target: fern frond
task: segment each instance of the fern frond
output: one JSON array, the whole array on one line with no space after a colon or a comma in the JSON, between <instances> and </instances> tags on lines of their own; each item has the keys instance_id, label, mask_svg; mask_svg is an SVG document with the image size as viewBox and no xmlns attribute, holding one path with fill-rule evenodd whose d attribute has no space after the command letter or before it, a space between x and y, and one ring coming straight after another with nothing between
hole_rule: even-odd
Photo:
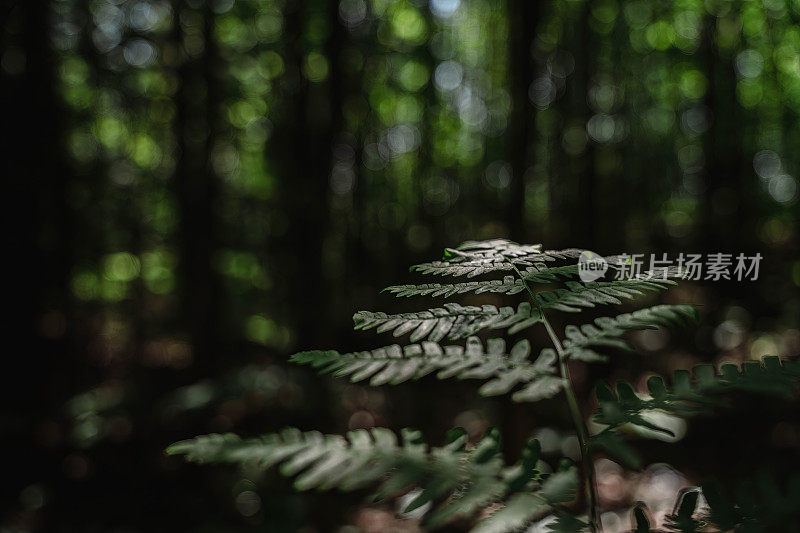
<instances>
[{"instance_id":1,"label":"fern frond","mask_svg":"<svg viewBox=\"0 0 800 533\"><path fill-rule=\"evenodd\" d=\"M699 488L695 487L682 491L674 509L673 513L666 516L666 525L669 531L684 533L698 533L703 530L706 524L702 521L695 519L694 516L700 494Z\"/></svg>"},{"instance_id":2,"label":"fern frond","mask_svg":"<svg viewBox=\"0 0 800 533\"><path fill-rule=\"evenodd\" d=\"M702 494L709 508L702 518L708 524L712 524L722 531L747 531L748 526L760 525L763 531L779 531L787 533L800 533L800 475L793 472L788 475L788 479L780 479L785 473L776 474L760 470L755 476L746 478L734 484L709 480L702 482Z\"/></svg>"},{"instance_id":3,"label":"fern frond","mask_svg":"<svg viewBox=\"0 0 800 533\"><path fill-rule=\"evenodd\" d=\"M581 533L588 530L588 525L585 519L574 515L568 512L562 511L555 514L556 518L554 521L547 524L547 533Z\"/></svg>"},{"instance_id":4,"label":"fern frond","mask_svg":"<svg viewBox=\"0 0 800 533\"><path fill-rule=\"evenodd\" d=\"M516 311L511 307L498 308L492 305L474 306L465 306L455 303L446 303L443 308L435 308L420 312L389 315L379 312L360 311L353 316L355 330L364 330L376 328L378 333L392 331L396 338L410 332L410 342L416 342L426 337L433 342L438 342L446 337L450 340L459 340L475 334L482 329L494 329L509 328L508 333L513 334L542 321L539 309L532 309L529 302L521 302Z\"/></svg>"},{"instance_id":5,"label":"fern frond","mask_svg":"<svg viewBox=\"0 0 800 533\"><path fill-rule=\"evenodd\" d=\"M450 262L478 259L497 258L501 256L517 265L528 265L535 261L551 261L559 259L578 258L583 250L573 248L562 250L542 250L542 244L522 245L504 239L497 239L488 241L469 241L461 244L455 249L446 248L443 260Z\"/></svg>"},{"instance_id":6,"label":"fern frond","mask_svg":"<svg viewBox=\"0 0 800 533\"><path fill-rule=\"evenodd\" d=\"M506 467L501 455L499 433L493 428L473 447L468 450L466 434L462 429L451 430L444 446L430 449L423 441L419 431L408 429L402 431L401 443L392 431L382 428L350 431L346 438L290 428L280 433L252 439L242 439L235 435L206 435L173 444L166 453L184 455L186 460L203 463L216 462L251 464L266 468L280 464L281 474L296 478L294 485L298 490L329 489L353 490L384 481L378 492L378 497L387 497L415 487L422 489L418 496L407 504L404 511L409 512L430 503L434 506L428 510L427 526L437 527L455 518L468 517L485 507L517 492L529 493L547 506L557 502L548 500L553 476L543 476L538 468L538 441L530 440L520 462L514 466Z\"/></svg>"},{"instance_id":7,"label":"fern frond","mask_svg":"<svg viewBox=\"0 0 800 533\"><path fill-rule=\"evenodd\" d=\"M697 321L697 312L693 306L685 305L657 305L651 307L611 317L600 317L594 320L594 324L585 324L581 326L571 325L566 326L564 346L566 356L575 359L591 362L606 359L589 348L599 346L613 347L627 350L631 348L627 342L620 338L625 332L635 329L652 329L659 326L684 325L687 319Z\"/></svg>"},{"instance_id":8,"label":"fern frond","mask_svg":"<svg viewBox=\"0 0 800 533\"><path fill-rule=\"evenodd\" d=\"M412 266L409 270L424 274L447 276L445 275L474 277L488 273L500 271L510 271L516 269L528 269L543 270L548 268L544 262L575 258L579 257L582 251L577 249L555 250L542 251L540 244L534 247L530 246L501 249L496 251L465 254L457 250L449 249L444 260L424 263ZM569 265L574 267L577 273L577 265Z\"/></svg>"},{"instance_id":9,"label":"fern frond","mask_svg":"<svg viewBox=\"0 0 800 533\"><path fill-rule=\"evenodd\" d=\"M659 529L658 532L693 533L699 533L708 530L706 520L698 520L694 518L700 492L699 487L691 487L681 492L675 504L673 512L665 517L665 529ZM651 529L651 517L646 505L639 501L632 511L632 519L634 527L631 533L656 533L656 530ZM733 531L733 528L724 528L723 531Z\"/></svg>"},{"instance_id":10,"label":"fern frond","mask_svg":"<svg viewBox=\"0 0 800 533\"><path fill-rule=\"evenodd\" d=\"M522 277L527 281L534 283L548 283L578 277L578 264L573 264L558 266L549 266L543 263L536 263L521 270Z\"/></svg>"},{"instance_id":11,"label":"fern frond","mask_svg":"<svg viewBox=\"0 0 800 533\"><path fill-rule=\"evenodd\" d=\"M445 259L450 259L455 257L472 256L478 256L495 253L503 253L512 256L517 256L540 251L542 247L542 244L525 245L521 245L506 239L492 239L480 241L465 241L455 248L445 248Z\"/></svg>"},{"instance_id":12,"label":"fern frond","mask_svg":"<svg viewBox=\"0 0 800 533\"><path fill-rule=\"evenodd\" d=\"M536 301L544 307L571 312L579 312L581 307L592 307L596 304L621 304L620 298L631 299L648 291L661 291L678 283L668 277L662 278L655 276L642 275L634 278L611 281L595 281L589 282L565 281L566 287L552 291L544 291L536 294ZM556 281L561 277L567 278L577 274L577 264L541 269L534 267L522 273L525 280L511 276L504 276L502 280L473 281L449 284L434 283L417 285L411 284L398 285L386 287L383 291L392 293L399 297L426 296L447 298L459 294L473 293L477 294L490 293L512 295L526 291L526 282L540 283Z\"/></svg>"},{"instance_id":13,"label":"fern frond","mask_svg":"<svg viewBox=\"0 0 800 533\"><path fill-rule=\"evenodd\" d=\"M659 410L678 415L686 415L698 412L704 406L715 403L717 395L738 391L790 397L800 389L800 361L782 361L777 356L763 357L761 362L749 362L742 365L723 364L718 374L712 364L696 365L692 372L685 370L675 371L672 381L672 388L668 389L661 376L651 376L646 383L651 396L643 398L638 396L630 382L618 381L615 392L604 382L598 383L596 390L599 406L593 418L599 423L614 427L629 424L663 432L670 432L649 422L642 416L646 411Z\"/></svg>"},{"instance_id":14,"label":"fern frond","mask_svg":"<svg viewBox=\"0 0 800 533\"><path fill-rule=\"evenodd\" d=\"M639 453L622 438L613 428L609 427L597 434L593 435L589 438L589 445L591 450L598 450L604 452L621 464L629 468L637 470L641 469L643 461Z\"/></svg>"},{"instance_id":15,"label":"fern frond","mask_svg":"<svg viewBox=\"0 0 800 533\"><path fill-rule=\"evenodd\" d=\"M370 379L370 385L398 384L434 373L440 379L454 378L486 380L478 392L484 396L504 395L520 385L524 387L513 394L512 399L519 402L536 401L554 396L561 390L562 381L556 374L555 364L557 357L553 349L544 349L534 361L529 360L530 345L527 340L518 341L507 355L504 339L488 339L486 349L477 337L469 337L465 346L443 346L433 342L425 342L402 347L394 345L370 351L341 354L335 351L308 351L295 354L289 360L299 364L311 364L323 374L330 373L338 377L349 377L352 382Z\"/></svg>"},{"instance_id":16,"label":"fern frond","mask_svg":"<svg viewBox=\"0 0 800 533\"><path fill-rule=\"evenodd\" d=\"M492 280L464 282L449 284L435 283L414 285L410 284L399 285L387 287L384 291L393 293L400 297L422 296L443 297L447 298L453 295L471 293L477 294L490 293L512 295L520 293L526 290L526 281L533 282L546 282L557 281L560 277L567 278L577 275L577 265L567 265L561 267L543 268L531 267L523 273L525 280L512 276L504 276L502 280L496 279Z\"/></svg>"},{"instance_id":17,"label":"fern frond","mask_svg":"<svg viewBox=\"0 0 800 533\"><path fill-rule=\"evenodd\" d=\"M533 494L522 493L514 495L501 509L494 512L488 517L478 523L471 533L501 533L517 531L521 531L530 521L534 520L549 510L549 505Z\"/></svg>"},{"instance_id":18,"label":"fern frond","mask_svg":"<svg viewBox=\"0 0 800 533\"><path fill-rule=\"evenodd\" d=\"M521 531L532 521L540 517L545 513L554 509L558 518L569 522L571 529L558 529L572 533L577 533L584 530L586 523L576 517L565 513L557 504L573 500L579 483L576 470L571 468L553 473L543 483L540 491L536 494L528 493L519 493L512 496L503 506L481 521L472 529L472 533L505 533Z\"/></svg>"},{"instance_id":19,"label":"fern frond","mask_svg":"<svg viewBox=\"0 0 800 533\"><path fill-rule=\"evenodd\" d=\"M443 284L437 283L414 285L410 284L391 286L384 289L384 291L392 293L399 297L423 296L442 297L448 297L458 294L472 293L476 294L489 293L513 295L525 291L526 287L522 280L511 276L506 276L501 280L474 281L451 284Z\"/></svg>"},{"instance_id":20,"label":"fern frond","mask_svg":"<svg viewBox=\"0 0 800 533\"><path fill-rule=\"evenodd\" d=\"M569 312L579 312L581 307L593 307L597 304L622 304L620 298L631 299L644 294L644 291L661 291L677 283L670 279L651 279L642 277L605 282L582 282L571 281L565 282L566 288L540 292L535 295L537 303L543 307Z\"/></svg>"},{"instance_id":21,"label":"fern frond","mask_svg":"<svg viewBox=\"0 0 800 533\"><path fill-rule=\"evenodd\" d=\"M550 266L544 263L535 263L520 270L523 279L535 283L547 283L567 279L575 278L579 276L579 267L577 263L558 266ZM645 279L653 278L658 279L680 277L681 273L676 269L661 269L654 271L646 272L638 277ZM608 256L603 258L610 269L619 270L622 264L620 256ZM568 253L567 257L578 257L582 250L569 249L558 253Z\"/></svg>"}]
</instances>

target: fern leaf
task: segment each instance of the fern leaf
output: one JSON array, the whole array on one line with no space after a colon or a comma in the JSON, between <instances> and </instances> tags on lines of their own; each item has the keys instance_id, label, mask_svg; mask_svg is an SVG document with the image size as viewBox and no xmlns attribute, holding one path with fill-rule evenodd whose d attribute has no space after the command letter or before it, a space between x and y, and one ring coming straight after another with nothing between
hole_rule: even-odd
<instances>
[{"instance_id":1,"label":"fern leaf","mask_svg":"<svg viewBox=\"0 0 800 533\"><path fill-rule=\"evenodd\" d=\"M515 268L524 269L534 275L537 271L548 270L553 270L552 274L559 274L555 267L548 268L544 263L563 259L576 258L580 256L581 250L575 249L541 251L541 245L527 245L525 246L512 246L484 251L469 252L456 249L447 249L444 260L425 263L412 266L410 270L424 274L475 277L483 274L500 271L511 271ZM564 277L577 275L577 265L569 265L572 269L564 269Z\"/></svg>"},{"instance_id":2,"label":"fern leaf","mask_svg":"<svg viewBox=\"0 0 800 533\"><path fill-rule=\"evenodd\" d=\"M550 282L565 278L577 277L578 271L577 264L552 267L545 263L558 260L577 259L584 250L572 248L561 250L542 250L542 245L521 245L502 239L486 241L468 241L456 248L446 248L442 260L413 265L410 270L425 274L445 276L460 276L473 277L494 272L509 272L513 270L521 270L524 278L534 282ZM610 256L604 258L610 268L619 269L624 262L622 256Z\"/></svg>"},{"instance_id":3,"label":"fern leaf","mask_svg":"<svg viewBox=\"0 0 800 533\"><path fill-rule=\"evenodd\" d=\"M631 348L621 337L626 332L633 329L651 329L659 326L680 325L685 324L687 319L697 321L697 315L695 307L687 305L657 305L651 307L611 317L601 317L594 320L594 324L585 324L579 327L574 325L566 325L565 332L566 338L564 342L565 353L567 357L589 362L606 359L589 348L599 346L619 348L626 350Z\"/></svg>"},{"instance_id":4,"label":"fern leaf","mask_svg":"<svg viewBox=\"0 0 800 533\"><path fill-rule=\"evenodd\" d=\"M697 365L692 372L682 370L676 371L673 376L671 389L667 388L662 377L654 375L647 380L650 397L641 398L629 383L620 380L616 387L616 393L604 382L599 382L596 391L600 407L595 414L595 421L614 427L627 423L658 431L669 432L648 422L641 414L647 411L660 410L679 415L690 415L717 401L716 397L720 394L740 391L790 397L800 389L800 360L782 362L778 357L764 357L761 362L749 362L742 365L728 364L722 365L718 374L712 365Z\"/></svg>"},{"instance_id":5,"label":"fern leaf","mask_svg":"<svg viewBox=\"0 0 800 533\"><path fill-rule=\"evenodd\" d=\"M428 448L417 430L403 429L401 440L389 429L379 428L351 431L346 438L289 428L279 433L251 439L242 439L234 435L207 435L176 443L167 449L167 453L184 455L187 461L206 463L218 462L255 465L264 468L280 465L281 474L294 478L297 490L332 489L351 490L382 482L377 497L384 498L415 487L422 489L418 496L405 507L405 513L429 503L434 504L426 521L428 526L435 527L460 517L468 517L485 507L517 492L548 489L549 479L540 484L540 473L525 464L525 459L515 466L507 467L500 454L499 432L493 428L471 449L466 448L466 433L459 429L451 431L444 447ZM510 471L527 476L527 484L514 484L515 477L506 475ZM540 498L543 506L549 501L546 494ZM531 440L528 446L538 448L538 442Z\"/></svg>"},{"instance_id":6,"label":"fern leaf","mask_svg":"<svg viewBox=\"0 0 800 533\"><path fill-rule=\"evenodd\" d=\"M537 303L543 307L572 312L579 312L581 307L593 307L597 304L622 304L620 298L631 299L648 292L665 290L668 286L678 284L674 280L667 278L648 277L643 275L635 278L607 281L584 282L565 281L566 288L540 292L535 296ZM427 296L448 298L455 295L471 293L476 294L490 293L512 295L520 293L528 289L526 282L547 282L556 280L559 276L566 277L577 272L577 265L567 266L541 270L526 271L525 280L508 275L501 280L474 281L448 284L434 283L417 285L409 284L390 286L382 290L394 294L399 297Z\"/></svg>"},{"instance_id":7,"label":"fern leaf","mask_svg":"<svg viewBox=\"0 0 800 533\"><path fill-rule=\"evenodd\" d=\"M644 294L644 291L663 291L670 285L678 284L670 279L651 279L643 277L606 282L588 282L584 283L572 281L565 282L566 288L549 291L540 292L535 295L537 303L545 308L551 308L567 312L579 312L581 307L593 307L598 304L622 304L620 298L631 299Z\"/></svg>"},{"instance_id":8,"label":"fern leaf","mask_svg":"<svg viewBox=\"0 0 800 533\"><path fill-rule=\"evenodd\" d=\"M474 281L451 284L432 283L416 285L410 284L391 286L384 289L384 291L392 293L399 297L407 297L416 296L449 297L459 294L473 293L478 294L489 293L513 295L527 290L525 284L521 279L510 276L506 276L501 280Z\"/></svg>"},{"instance_id":9,"label":"fern leaf","mask_svg":"<svg viewBox=\"0 0 800 533\"><path fill-rule=\"evenodd\" d=\"M797 533L800 529L800 475L790 472L787 479L779 479L786 476L786 472L774 473L762 470L751 477L747 477L736 483L721 483L716 480L708 480L702 483L702 494L708 505L708 512L701 517L707 524L713 524L720 531L747 531L757 524L761 527L760 531L779 531L789 533ZM680 497L674 508L680 510Z\"/></svg>"},{"instance_id":10,"label":"fern leaf","mask_svg":"<svg viewBox=\"0 0 800 533\"><path fill-rule=\"evenodd\" d=\"M426 337L429 341L438 342L446 337L450 340L459 340L475 334L482 329L494 329L509 328L509 334L513 334L542 321L541 314L538 309L532 309L530 303L522 302L515 312L511 306L498 308L492 305L477 306L464 306L454 303L444 304L443 308L436 308L421 312L390 315L378 312L360 311L353 316L356 331L376 328L379 333L391 331L396 338L410 332L410 342L416 342Z\"/></svg>"},{"instance_id":11,"label":"fern leaf","mask_svg":"<svg viewBox=\"0 0 800 533\"><path fill-rule=\"evenodd\" d=\"M552 473L543 484L540 493L543 499L552 504L569 502L574 500L579 483L577 470L570 466L569 468Z\"/></svg>"},{"instance_id":12,"label":"fern leaf","mask_svg":"<svg viewBox=\"0 0 800 533\"><path fill-rule=\"evenodd\" d=\"M685 533L697 533L703 529L705 525L702 521L697 520L693 517L697 504L700 492L699 488L691 488L682 492L678 499L674 510L672 514L666 517L666 524L670 531Z\"/></svg>"},{"instance_id":13,"label":"fern leaf","mask_svg":"<svg viewBox=\"0 0 800 533\"><path fill-rule=\"evenodd\" d=\"M579 485L577 470L573 466L566 469L550 474L541 483L540 491L534 492L522 492L514 495L500 508L479 522L471 532L475 533L495 533L519 531L532 521L538 518L561 503L573 500Z\"/></svg>"},{"instance_id":14,"label":"fern leaf","mask_svg":"<svg viewBox=\"0 0 800 533\"><path fill-rule=\"evenodd\" d=\"M536 263L521 270L522 277L527 281L534 283L548 283L578 277L578 264L573 264L558 266L549 266L543 263Z\"/></svg>"},{"instance_id":15,"label":"fern leaf","mask_svg":"<svg viewBox=\"0 0 800 533\"><path fill-rule=\"evenodd\" d=\"M563 511L556 512L556 518L554 521L547 524L547 533L581 533L587 531L588 524L584 519Z\"/></svg>"},{"instance_id":16,"label":"fern leaf","mask_svg":"<svg viewBox=\"0 0 800 533\"><path fill-rule=\"evenodd\" d=\"M576 258L583 252L578 249L569 249L557 251L542 251L542 244L522 245L504 239L495 239L486 241L466 241L454 249L450 248L445 249L443 261L454 262L477 259L496 258L501 255L503 259L510 259L516 264L524 264L531 261L546 261L559 259ZM542 256L542 259L531 259Z\"/></svg>"},{"instance_id":17,"label":"fern leaf","mask_svg":"<svg viewBox=\"0 0 800 533\"><path fill-rule=\"evenodd\" d=\"M532 250L536 251L541 250L541 244L529 245L520 245L509 240L505 239L492 239L480 241L466 241L462 243L454 249L450 248L445 249L445 259L455 255L463 255L489 253L499 253L508 251L510 253L519 254L520 252L524 253Z\"/></svg>"},{"instance_id":18,"label":"fern leaf","mask_svg":"<svg viewBox=\"0 0 800 533\"><path fill-rule=\"evenodd\" d=\"M586 530L587 522L563 511L559 504L572 501L575 497L579 484L577 470L573 467L550 474L542 483L541 488L537 493L520 493L513 496L500 508L481 521L472 529L472 533L501 533L522 531L531 522L539 518L545 513L554 509L558 518L550 524L550 531L575 533Z\"/></svg>"},{"instance_id":19,"label":"fern leaf","mask_svg":"<svg viewBox=\"0 0 800 533\"><path fill-rule=\"evenodd\" d=\"M505 506L493 513L488 517L480 522L472 529L472 533L502 533L520 531L531 521L540 516L551 508L540 498L533 494L521 493L514 496L507 502Z\"/></svg>"},{"instance_id":20,"label":"fern leaf","mask_svg":"<svg viewBox=\"0 0 800 533\"><path fill-rule=\"evenodd\" d=\"M469 337L465 346L445 346L432 342L404 346L394 345L369 351L340 354L335 351L310 351L294 354L290 360L299 364L310 364L324 374L329 372L338 377L348 377L354 382L370 379L370 385L399 384L412 379L417 379L435 372L438 378L478 379L487 381L478 391L486 397L506 394L516 387L524 386L511 397L518 402L536 401L554 396L561 390L562 382L556 375L556 353L551 349L544 349L534 361L529 360L530 345L527 340L518 341L507 355L504 339L488 339L486 349L477 337Z\"/></svg>"},{"instance_id":21,"label":"fern leaf","mask_svg":"<svg viewBox=\"0 0 800 533\"><path fill-rule=\"evenodd\" d=\"M596 450L603 451L616 460L627 467L638 470L642 467L642 459L636 450L626 443L617 433L610 429L607 429L598 434L591 436L589 440L591 449Z\"/></svg>"}]
</instances>

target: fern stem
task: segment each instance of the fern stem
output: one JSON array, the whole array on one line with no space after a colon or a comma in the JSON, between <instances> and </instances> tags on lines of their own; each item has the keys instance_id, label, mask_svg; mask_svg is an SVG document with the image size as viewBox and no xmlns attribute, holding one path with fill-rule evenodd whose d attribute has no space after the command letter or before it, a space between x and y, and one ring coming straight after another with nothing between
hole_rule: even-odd
<instances>
[{"instance_id":1,"label":"fern stem","mask_svg":"<svg viewBox=\"0 0 800 533\"><path fill-rule=\"evenodd\" d=\"M513 262L507 258L514 270L523 282L533 304L539 311L548 334L557 352L563 387L567 400L571 416L579 442L582 463L586 481L589 503L589 528L592 533L601 532L601 525L598 515L598 511L595 476L593 463L590 452L587 426L580 410L571 381L567 360L563 347L559 338L555 333L543 309L536 299L527 281Z\"/></svg>"},{"instance_id":2,"label":"fern stem","mask_svg":"<svg viewBox=\"0 0 800 533\"><path fill-rule=\"evenodd\" d=\"M539 307L543 322L558 354L560 370L564 389L573 423L575 427L579 442L584 472L586 477L589 502L589 529L594 533L601 529L598 513L596 486L593 462L590 454L588 432L584 419L579 408L572 384L566 359L563 348L543 310Z\"/></svg>"}]
</instances>

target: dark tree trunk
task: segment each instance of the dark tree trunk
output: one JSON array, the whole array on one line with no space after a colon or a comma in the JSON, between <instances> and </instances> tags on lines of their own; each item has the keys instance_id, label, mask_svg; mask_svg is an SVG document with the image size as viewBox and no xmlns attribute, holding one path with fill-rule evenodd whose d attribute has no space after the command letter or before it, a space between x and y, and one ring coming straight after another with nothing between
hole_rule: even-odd
<instances>
[{"instance_id":1,"label":"dark tree trunk","mask_svg":"<svg viewBox=\"0 0 800 533\"><path fill-rule=\"evenodd\" d=\"M539 2L525 1L509 1L508 6L510 42L509 58L510 84L512 99L512 115L508 131L509 158L512 170L512 178L510 186L510 199L506 218L511 238L519 242L524 242L531 237L526 225L525 201L526 191L526 172L530 163L529 153L534 123L534 109L529 98L528 92L534 78L532 52L538 18Z\"/></svg>"},{"instance_id":2,"label":"dark tree trunk","mask_svg":"<svg viewBox=\"0 0 800 533\"><path fill-rule=\"evenodd\" d=\"M332 75L339 72L335 65L326 82L310 83L303 75L302 68L306 51L302 38L308 9L315 7L309 2L293 2L287 9L285 28L287 72L285 76L284 112L268 147L276 162L280 193L280 207L288 223L285 248L294 251L284 262L288 269L284 274L289 308L299 343L304 347L313 345L323 329L327 293L323 251L328 215L328 187L332 144L335 137L334 123L342 120L334 117L333 108L340 105L340 101L331 101L332 97L341 98L337 87L329 93L325 92L326 83L337 85ZM341 44L341 33L334 30L325 45L330 64L337 63Z\"/></svg>"},{"instance_id":3,"label":"dark tree trunk","mask_svg":"<svg viewBox=\"0 0 800 533\"><path fill-rule=\"evenodd\" d=\"M596 245L596 238L595 229L597 221L596 213L597 201L596 195L597 187L597 177L595 169L595 141L589 136L587 130L587 142L585 151L582 156L584 161L578 170L578 212L574 218L580 221L580 225L572 236L576 245L594 249ZM592 56L592 30L589 23L590 11L590 6L587 2L583 7L580 26L579 43L576 52L576 77L575 84L577 91L575 101L576 109L580 114L584 130L593 113L589 103L589 93L592 83L594 58Z\"/></svg>"},{"instance_id":4,"label":"dark tree trunk","mask_svg":"<svg viewBox=\"0 0 800 533\"><path fill-rule=\"evenodd\" d=\"M714 37L715 19L711 17L706 20L703 41L708 85L705 102L708 109L714 111L709 128L705 136L706 178L702 212L704 219L704 250L736 252L747 240L748 229L745 219L745 211L753 190L743 182L743 161L740 107L736 101L736 77L732 63L719 56L715 49Z\"/></svg>"},{"instance_id":5,"label":"dark tree trunk","mask_svg":"<svg viewBox=\"0 0 800 533\"><path fill-rule=\"evenodd\" d=\"M5 107L2 139L5 183L4 214L9 245L4 262L8 316L4 330L12 334L6 343L17 348L5 359L0 381L4 454L13 464L3 464L4 479L0 493L0 516L9 516L19 500L19 493L27 484L47 479L58 466L58 460L42 444L40 422L60 403L75 374L70 343L71 331L68 284L72 265L72 220L67 191L69 171L66 167L61 141L62 108L58 105L55 56L50 47L50 14L46 5L32 1L19 1L3 6L0 22L3 32L0 49L7 53L0 74L0 96Z\"/></svg>"},{"instance_id":6,"label":"dark tree trunk","mask_svg":"<svg viewBox=\"0 0 800 533\"><path fill-rule=\"evenodd\" d=\"M588 135L587 124L593 113L589 104L588 95L594 72L592 48L592 31L589 23L590 11L589 5L582 5L580 14L575 27L571 29L570 48L574 57L575 71L566 81L566 93L562 103L564 111L564 127L580 127L586 136L584 149L579 153L563 155L567 158L560 166L566 172L561 187L568 187L568 200L563 203L567 211L559 211L562 217L561 226L568 228L567 234L569 245L593 249L595 245L596 199L597 177L595 171L595 141ZM562 143L565 129L562 129Z\"/></svg>"},{"instance_id":7,"label":"dark tree trunk","mask_svg":"<svg viewBox=\"0 0 800 533\"><path fill-rule=\"evenodd\" d=\"M211 156L218 125L217 107L219 100L216 72L217 52L213 32L213 14L209 7L203 7L204 26L203 31L205 46L202 58L188 58L181 54L181 64L178 70L181 84L176 100L177 113L175 135L180 149L175 171L175 188L180 211L179 240L180 297L182 326L188 335L198 368L213 369L218 347L219 285L212 263L216 245L214 202L218 187ZM176 23L179 44L182 39L180 23ZM187 4L179 3L176 10L191 9Z\"/></svg>"}]
</instances>

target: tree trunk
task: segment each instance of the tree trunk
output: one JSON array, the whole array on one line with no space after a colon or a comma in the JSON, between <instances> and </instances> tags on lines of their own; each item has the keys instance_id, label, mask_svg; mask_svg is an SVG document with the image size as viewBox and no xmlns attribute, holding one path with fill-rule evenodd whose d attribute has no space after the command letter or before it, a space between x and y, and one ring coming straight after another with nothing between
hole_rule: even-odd
<instances>
[{"instance_id":1,"label":"tree trunk","mask_svg":"<svg viewBox=\"0 0 800 533\"><path fill-rule=\"evenodd\" d=\"M4 455L15 463L3 469L4 477L0 495L0 517L15 514L20 491L28 484L50 479L59 466L58 459L42 446L41 422L61 402L77 370L72 355L69 284L72 263L73 216L68 202L67 185L70 173L65 162L62 141L63 111L58 103L55 56L50 47L50 13L46 6L31 1L14 3L2 8L4 64L0 71L0 96L6 107L1 139L5 157L4 176L6 184L4 212L9 245L4 263L8 290L5 295L10 312L4 328L13 336L6 344L23 348L17 353L10 353L4 362L1 385Z\"/></svg>"},{"instance_id":2,"label":"tree trunk","mask_svg":"<svg viewBox=\"0 0 800 533\"><path fill-rule=\"evenodd\" d=\"M216 245L214 203L217 192L217 181L212 164L211 156L218 125L217 107L219 99L215 70L217 55L213 32L213 14L209 7L203 7L205 49L201 58L184 58L178 70L181 86L176 98L176 135L179 151L175 172L175 189L180 211L179 238L179 254L181 322L189 337L197 367L213 368L218 343L219 287L212 263ZM180 23L176 22L177 42L183 41ZM176 13L183 9L191 9L188 4L179 3Z\"/></svg>"},{"instance_id":3,"label":"tree trunk","mask_svg":"<svg viewBox=\"0 0 800 533\"><path fill-rule=\"evenodd\" d=\"M532 48L534 44L535 32L538 21L538 2L524 1L509 1L508 8L510 31L509 69L512 100L512 115L508 131L509 158L512 170L512 177L510 185L510 199L506 218L511 238L519 242L524 242L531 237L526 226L525 206L526 186L526 174L529 164L529 151L534 125L534 110L529 98L528 91L533 81Z\"/></svg>"},{"instance_id":4,"label":"tree trunk","mask_svg":"<svg viewBox=\"0 0 800 533\"><path fill-rule=\"evenodd\" d=\"M339 88L331 88L330 94L325 91L326 83L336 85L333 75L339 75L338 65L330 71L326 82L311 83L303 75L305 52L302 35L311 3L299 1L287 6L285 29L286 49L285 99L283 108L290 112L281 116L268 146L276 163L280 194L280 206L288 226L283 249L292 250L291 256L284 258L287 299L287 304L299 343L304 347L313 345L324 328L327 297L323 251L328 215L328 187L331 159L331 147L336 134L334 122L341 124L341 118L335 119L332 110L341 103L330 98L340 98ZM339 32L334 31L325 45L330 66L338 62L341 39Z\"/></svg>"}]
</instances>

